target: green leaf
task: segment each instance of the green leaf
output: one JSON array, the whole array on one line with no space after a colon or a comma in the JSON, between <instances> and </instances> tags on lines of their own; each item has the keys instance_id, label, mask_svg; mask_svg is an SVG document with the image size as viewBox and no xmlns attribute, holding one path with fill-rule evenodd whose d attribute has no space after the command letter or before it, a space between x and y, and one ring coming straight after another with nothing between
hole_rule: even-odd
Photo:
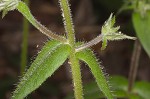
<instances>
[{"instance_id":1,"label":"green leaf","mask_svg":"<svg viewBox=\"0 0 150 99\"><path fill-rule=\"evenodd\" d=\"M135 12L136 12L140 13L141 17L143 17L143 19L146 15L148 10L149 12L150 8L150 3L148 1L144 0L137 0L137 5L136 3L137 7L135 7Z\"/></svg>"},{"instance_id":2,"label":"green leaf","mask_svg":"<svg viewBox=\"0 0 150 99\"><path fill-rule=\"evenodd\" d=\"M19 2L17 8L17 10L21 13L22 13L23 16L34 26L41 32L47 36L55 40L62 41L60 42L66 43L67 42L66 38L65 38L62 36L56 34L51 31L45 27L36 20L31 13L29 8L28 7L24 2L20 1Z\"/></svg>"},{"instance_id":3,"label":"green leaf","mask_svg":"<svg viewBox=\"0 0 150 99\"><path fill-rule=\"evenodd\" d=\"M136 94L130 94L128 97L128 99L146 99L144 98L143 98Z\"/></svg>"},{"instance_id":4,"label":"green leaf","mask_svg":"<svg viewBox=\"0 0 150 99\"><path fill-rule=\"evenodd\" d=\"M5 76L4 79L1 79L0 84L0 99L5 99L6 97L6 93L11 89L13 84L17 81L17 79L9 77L6 78Z\"/></svg>"},{"instance_id":5,"label":"green leaf","mask_svg":"<svg viewBox=\"0 0 150 99\"><path fill-rule=\"evenodd\" d=\"M20 82L17 87L13 94L12 99L23 99L25 97L34 90L36 89L50 76L62 65L67 58L70 52L70 46L68 45L58 43L60 42L55 41L51 41L47 43L46 43L44 47L39 54L35 60L31 65L31 66L27 71L25 75L21 78Z\"/></svg>"},{"instance_id":6,"label":"green leaf","mask_svg":"<svg viewBox=\"0 0 150 99\"><path fill-rule=\"evenodd\" d=\"M104 50L107 46L107 39L103 39L101 50Z\"/></svg>"},{"instance_id":7,"label":"green leaf","mask_svg":"<svg viewBox=\"0 0 150 99\"><path fill-rule=\"evenodd\" d=\"M5 16L8 12L9 11L3 10L2 14L2 18L6 17Z\"/></svg>"},{"instance_id":8,"label":"green leaf","mask_svg":"<svg viewBox=\"0 0 150 99\"><path fill-rule=\"evenodd\" d=\"M124 0L124 3L117 13L118 14L119 14L124 11L129 10L135 9L134 8L134 4L132 3L133 1L126 0L125 2Z\"/></svg>"},{"instance_id":9,"label":"green leaf","mask_svg":"<svg viewBox=\"0 0 150 99\"><path fill-rule=\"evenodd\" d=\"M113 90L114 90L113 94L118 98L123 98L127 97L127 92L124 91L124 87L127 87L127 82L125 81L128 81L124 78L119 76L113 76L112 78L111 76L110 83L111 85ZM85 99L98 99L105 98L105 96L101 93L103 92L99 92L99 89L95 82L91 82L87 83L84 87L84 95ZM120 81L121 80L123 81Z\"/></svg>"},{"instance_id":10,"label":"green leaf","mask_svg":"<svg viewBox=\"0 0 150 99\"><path fill-rule=\"evenodd\" d=\"M139 39L142 45L149 56L150 58L150 27L149 29L150 23L150 12L149 11L145 17L143 19L139 13L133 13L132 18L133 23L137 36Z\"/></svg>"},{"instance_id":11,"label":"green leaf","mask_svg":"<svg viewBox=\"0 0 150 99\"><path fill-rule=\"evenodd\" d=\"M103 93L99 91L99 87L97 86L96 82L90 82L86 84L85 83L84 90L84 98L87 99L95 99L104 98L106 97L102 94Z\"/></svg>"},{"instance_id":12,"label":"green leaf","mask_svg":"<svg viewBox=\"0 0 150 99\"><path fill-rule=\"evenodd\" d=\"M113 88L115 88L115 90L120 90L127 91L128 85L128 80L125 78L121 76L112 76L110 80L111 85L112 83Z\"/></svg>"},{"instance_id":13,"label":"green leaf","mask_svg":"<svg viewBox=\"0 0 150 99\"><path fill-rule=\"evenodd\" d=\"M118 98L124 98L128 97L127 91L128 85L128 80L125 78L121 76L111 76L110 82L114 91L114 95Z\"/></svg>"},{"instance_id":14,"label":"green leaf","mask_svg":"<svg viewBox=\"0 0 150 99\"><path fill-rule=\"evenodd\" d=\"M134 88L133 87L133 92L136 93L144 99L149 99L150 97L150 83L149 82L145 82L141 81L142 82L136 82Z\"/></svg>"},{"instance_id":15,"label":"green leaf","mask_svg":"<svg viewBox=\"0 0 150 99\"><path fill-rule=\"evenodd\" d=\"M22 13L25 18L29 20L32 24L33 25L37 28L38 28L38 25L36 20L31 13L29 8L28 7L24 2L20 1L19 2L19 3L17 7L17 10Z\"/></svg>"},{"instance_id":16,"label":"green leaf","mask_svg":"<svg viewBox=\"0 0 150 99\"><path fill-rule=\"evenodd\" d=\"M105 95L108 99L113 99L113 96L109 87L108 82L105 77L104 74L105 73L103 73L98 61L97 60L95 56L91 50L83 50L85 51L77 52L76 54L77 58L78 58L83 61L87 64L88 64L89 68L90 66L91 71L95 78L98 85L101 90Z\"/></svg>"}]
</instances>

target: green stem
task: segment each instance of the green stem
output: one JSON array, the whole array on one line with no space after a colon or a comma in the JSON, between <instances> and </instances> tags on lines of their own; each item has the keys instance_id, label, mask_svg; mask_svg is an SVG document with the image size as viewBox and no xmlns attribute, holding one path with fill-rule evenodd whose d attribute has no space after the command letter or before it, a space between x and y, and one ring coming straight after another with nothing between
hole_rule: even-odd
<instances>
[{"instance_id":1,"label":"green stem","mask_svg":"<svg viewBox=\"0 0 150 99\"><path fill-rule=\"evenodd\" d=\"M73 54L70 55L70 62L71 64L70 63L71 67L72 74L73 82L72 82L74 86L74 91L75 99L83 99L83 89L82 84L81 73L80 69L79 60L76 58L75 53L74 55L75 52L76 51L70 53L73 53Z\"/></svg>"},{"instance_id":2,"label":"green stem","mask_svg":"<svg viewBox=\"0 0 150 99\"><path fill-rule=\"evenodd\" d=\"M100 35L90 41L81 45L76 48L76 52L80 51L87 48L92 47L92 46L97 44L102 41L102 35Z\"/></svg>"},{"instance_id":3,"label":"green stem","mask_svg":"<svg viewBox=\"0 0 150 99\"><path fill-rule=\"evenodd\" d=\"M70 62L72 73L73 82L74 86L74 94L76 99L83 99L83 94L81 74L79 62L80 61L76 58L75 53L75 38L74 27L72 21L70 10L68 0L59 0L60 2L61 7L62 11L62 15L64 19L65 30L66 30L67 35L69 43L72 49L71 48L70 58Z\"/></svg>"},{"instance_id":4,"label":"green stem","mask_svg":"<svg viewBox=\"0 0 150 99\"><path fill-rule=\"evenodd\" d=\"M25 70L27 63L27 56L28 50L27 52L28 44L28 38L29 28L29 24L26 18L23 18L23 34L22 38L23 36L22 46L21 59L21 65L20 74L23 75L23 74L25 71ZM29 0L24 0L27 5L29 5Z\"/></svg>"},{"instance_id":5,"label":"green stem","mask_svg":"<svg viewBox=\"0 0 150 99\"><path fill-rule=\"evenodd\" d=\"M67 35L68 36L69 44L74 47L75 45L75 37L74 28L71 16L69 5L68 0L60 0L61 10L63 11L62 14L62 15L64 19L64 24Z\"/></svg>"}]
</instances>

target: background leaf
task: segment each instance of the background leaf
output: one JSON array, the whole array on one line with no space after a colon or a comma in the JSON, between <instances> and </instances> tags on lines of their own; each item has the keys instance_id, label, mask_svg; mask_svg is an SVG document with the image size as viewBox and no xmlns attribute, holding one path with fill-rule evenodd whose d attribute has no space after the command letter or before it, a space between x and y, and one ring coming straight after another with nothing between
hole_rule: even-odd
<instances>
[{"instance_id":1,"label":"background leaf","mask_svg":"<svg viewBox=\"0 0 150 99\"><path fill-rule=\"evenodd\" d=\"M123 98L128 97L127 91L124 90L127 90L128 83L127 79L121 76L112 76L110 80L110 84L113 86L111 86L114 91L113 94L118 98ZM92 82L94 81L90 82L89 82L84 85L84 98L87 99L101 99L106 98L103 93L99 90L99 88L96 83L97 82ZM71 93L64 99L74 99L73 97L73 93ZM132 97L134 97L133 95Z\"/></svg>"},{"instance_id":2,"label":"background leaf","mask_svg":"<svg viewBox=\"0 0 150 99\"><path fill-rule=\"evenodd\" d=\"M110 83L114 91L115 96L118 98L123 98L127 97L127 92L128 84L128 80L125 78L121 76L112 76L110 80Z\"/></svg>"},{"instance_id":3,"label":"background leaf","mask_svg":"<svg viewBox=\"0 0 150 99\"><path fill-rule=\"evenodd\" d=\"M41 52L37 57L37 59L33 62L31 66L27 72L21 80L17 87L18 88L14 91L12 99L21 99L25 97L30 93L37 88L50 76L62 65L67 58L70 52L70 46L68 45L60 44L59 42L55 41L49 41L44 47Z\"/></svg>"},{"instance_id":4,"label":"background leaf","mask_svg":"<svg viewBox=\"0 0 150 99\"><path fill-rule=\"evenodd\" d=\"M133 13L132 18L133 23L137 36L139 39L143 47L149 56L150 58L150 26L149 28L150 24L150 13L149 11L143 19L142 16L138 13L134 12L136 13Z\"/></svg>"},{"instance_id":5,"label":"background leaf","mask_svg":"<svg viewBox=\"0 0 150 99\"><path fill-rule=\"evenodd\" d=\"M150 83L141 81L142 82L136 82L133 90L134 93L138 93L139 95L145 99L149 99L150 97Z\"/></svg>"}]
</instances>

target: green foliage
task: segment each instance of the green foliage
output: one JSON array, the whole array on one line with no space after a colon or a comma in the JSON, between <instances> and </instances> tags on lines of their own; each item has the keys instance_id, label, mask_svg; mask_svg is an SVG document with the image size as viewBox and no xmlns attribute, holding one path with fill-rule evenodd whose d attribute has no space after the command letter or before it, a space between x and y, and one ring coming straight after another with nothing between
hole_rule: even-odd
<instances>
[{"instance_id":1,"label":"green foliage","mask_svg":"<svg viewBox=\"0 0 150 99\"><path fill-rule=\"evenodd\" d=\"M4 10L4 15L5 15L7 11L13 10L16 9L33 25L44 34L55 40L49 41L47 42L30 67L21 79L19 84L18 84L16 89L13 93L12 99L20 99L24 98L29 94L36 89L50 76L60 67L68 57L71 64L72 75L74 87L74 94L76 99L83 99L83 93L80 68L79 61L80 60L84 61L90 68L91 71L96 80L97 84L99 88L105 96L109 99L113 99L114 97L112 94L108 81L104 75L100 66L98 65L100 65L92 51L88 48L98 43L103 40L103 49L107 46L107 41L127 39L136 39L133 37L131 37L123 34L119 31L118 31L120 27L114 27L115 21L115 17L111 14L109 18L105 23L101 30L102 34L97 37L89 42L77 47L76 49L76 46L74 29L71 16L68 0L59 0L61 6L63 19L64 19L64 24L67 35L68 38L63 38L65 37L56 34L49 30L38 22L33 16L30 11L28 7L24 2L17 0L14 3L14 0L1 0L0 3L0 11ZM102 37L102 39L98 39ZM119 91L118 94L120 94Z\"/></svg>"},{"instance_id":2,"label":"green foliage","mask_svg":"<svg viewBox=\"0 0 150 99\"><path fill-rule=\"evenodd\" d=\"M36 59L31 65L31 66L23 77L24 78L21 78L20 82L17 87L17 88L13 94L13 95L12 99L21 99L25 97L30 93L37 88L50 76L62 65L67 58L70 52L70 46L68 45L60 44L59 42L55 41L50 41L46 43L44 47L39 54Z\"/></svg>"},{"instance_id":3,"label":"green foliage","mask_svg":"<svg viewBox=\"0 0 150 99\"><path fill-rule=\"evenodd\" d=\"M115 88L115 93L118 97L122 96L121 97L125 98L129 97L129 99L149 99L150 95L150 89L149 91L150 85L150 83L141 81L139 83L137 80L137 83L136 81L132 91L130 92L132 93L128 93L128 89L127 91L128 85L128 80L126 78L119 76L112 76L112 80L111 78L110 83L114 84L113 85L113 88ZM116 93L120 92L120 91L124 92L124 95L118 94L117 95Z\"/></svg>"},{"instance_id":4,"label":"green foliage","mask_svg":"<svg viewBox=\"0 0 150 99\"><path fill-rule=\"evenodd\" d=\"M133 24L138 37L142 45L149 56L150 56L150 28L147 27L150 26L150 12L148 12L146 16L143 18L142 18L140 14L135 12L134 14L133 12L132 18Z\"/></svg>"},{"instance_id":5,"label":"green foliage","mask_svg":"<svg viewBox=\"0 0 150 99\"><path fill-rule=\"evenodd\" d=\"M145 99L149 99L150 95L150 83L149 82L139 81L141 82L136 82L134 86L133 93L137 93L142 97Z\"/></svg>"},{"instance_id":6,"label":"green foliage","mask_svg":"<svg viewBox=\"0 0 150 99\"><path fill-rule=\"evenodd\" d=\"M128 81L125 77L119 76L113 76L109 77L111 78L109 83L112 85L112 89L114 89L114 93L113 91L114 94L117 98L126 99L126 98L131 99L149 99L150 95L150 83L142 81L138 82L140 81L135 82L135 84L131 93L129 94L127 89L128 87ZM84 85L84 89L85 99L98 99L105 98L105 96L101 93L103 92L99 92L99 89L95 82L90 82ZM72 96L71 94L66 98L64 99L68 99L72 98Z\"/></svg>"},{"instance_id":7,"label":"green foliage","mask_svg":"<svg viewBox=\"0 0 150 99\"><path fill-rule=\"evenodd\" d=\"M9 91L7 90L11 90L9 89L13 86L12 85L18 80L11 77L9 77L9 78L1 80L0 83L0 99L5 99L5 93Z\"/></svg>"},{"instance_id":8,"label":"green foliage","mask_svg":"<svg viewBox=\"0 0 150 99\"><path fill-rule=\"evenodd\" d=\"M106 79L105 78L105 77L100 66L99 65L99 64L95 56L92 52L91 50L87 50L83 51L76 53L76 55L79 59L83 61L87 64L88 64L89 68L90 68L92 73L95 78L98 85L102 92L106 95L108 99L113 99L113 97L108 84Z\"/></svg>"},{"instance_id":9,"label":"green foliage","mask_svg":"<svg viewBox=\"0 0 150 99\"><path fill-rule=\"evenodd\" d=\"M133 12L132 16L132 20L134 27L134 28L136 32L137 36L139 39L143 47L149 56L150 56L150 44L149 39L150 41L150 34L149 36L150 29L148 27L150 24L150 1L148 0L127 0L123 6L120 10L119 12L124 11L122 10L126 10L130 9L135 11Z\"/></svg>"},{"instance_id":10,"label":"green foliage","mask_svg":"<svg viewBox=\"0 0 150 99\"><path fill-rule=\"evenodd\" d=\"M55 39L59 41L67 43L66 42L68 41L63 37L58 35L53 33L53 32L49 30L38 22L33 16L30 11L30 10L27 5L23 2L20 1L18 4L17 8L16 9L22 14L23 14L24 17L34 26L45 35L53 39Z\"/></svg>"},{"instance_id":11,"label":"green foliage","mask_svg":"<svg viewBox=\"0 0 150 99\"><path fill-rule=\"evenodd\" d=\"M112 76L110 80L110 84L111 83L114 90L115 90L114 94L119 98L126 98L128 97L130 99L149 99L150 95L150 89L149 91L150 87L150 83L142 81L138 82L140 81L135 82L135 83L131 92L132 93L128 93L128 89L127 91L128 85L128 80L125 78L121 76Z\"/></svg>"}]
</instances>

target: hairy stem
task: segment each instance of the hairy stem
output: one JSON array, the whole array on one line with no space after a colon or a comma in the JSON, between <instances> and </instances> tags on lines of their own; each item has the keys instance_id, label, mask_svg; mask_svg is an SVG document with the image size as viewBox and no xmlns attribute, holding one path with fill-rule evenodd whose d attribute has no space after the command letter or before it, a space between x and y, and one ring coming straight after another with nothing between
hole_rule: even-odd
<instances>
[{"instance_id":1,"label":"hairy stem","mask_svg":"<svg viewBox=\"0 0 150 99\"><path fill-rule=\"evenodd\" d=\"M75 53L75 38L74 27L72 21L70 10L68 0L59 0L60 2L61 7L62 11L62 15L64 19L65 30L66 30L68 41L69 39L69 43L72 49L71 48L70 58L70 62L72 74L73 81L74 87L74 94L76 99L83 99L83 91L82 86L81 73L80 69L79 60L76 58Z\"/></svg>"},{"instance_id":2,"label":"hairy stem","mask_svg":"<svg viewBox=\"0 0 150 99\"><path fill-rule=\"evenodd\" d=\"M23 74L25 71L25 70L27 63L27 55L28 51L27 53L28 42L28 38L29 28L29 24L27 19L25 18L23 18L23 34L22 38L23 36L22 47L21 60L21 65L20 74L23 75ZM29 4L29 0L25 0L25 2L28 6Z\"/></svg>"},{"instance_id":3,"label":"hairy stem","mask_svg":"<svg viewBox=\"0 0 150 99\"><path fill-rule=\"evenodd\" d=\"M76 50L77 52L81 50L85 49L97 44L102 41L102 35L100 35L90 41L76 48Z\"/></svg>"},{"instance_id":4,"label":"hairy stem","mask_svg":"<svg viewBox=\"0 0 150 99\"><path fill-rule=\"evenodd\" d=\"M83 99L83 89L82 84L81 73L80 68L79 61L76 57L75 54L71 54L70 57L70 62L72 74L74 89L74 91L75 99ZM76 53L74 52L76 51L72 52L70 53Z\"/></svg>"},{"instance_id":5,"label":"hairy stem","mask_svg":"<svg viewBox=\"0 0 150 99\"><path fill-rule=\"evenodd\" d=\"M138 40L136 40L134 46L133 54L132 55L132 59L130 65L129 79L128 90L129 94L131 92L134 84L137 73L139 62L139 60L141 52L141 46Z\"/></svg>"},{"instance_id":6,"label":"hairy stem","mask_svg":"<svg viewBox=\"0 0 150 99\"><path fill-rule=\"evenodd\" d=\"M63 37L56 34L49 30L38 22L33 16L31 13L29 7L28 9L28 5L27 7L22 1L20 1L17 7L18 11L23 14L24 17L34 26L40 31L47 36L51 38L59 41L65 43L67 42L66 38Z\"/></svg>"}]
</instances>

